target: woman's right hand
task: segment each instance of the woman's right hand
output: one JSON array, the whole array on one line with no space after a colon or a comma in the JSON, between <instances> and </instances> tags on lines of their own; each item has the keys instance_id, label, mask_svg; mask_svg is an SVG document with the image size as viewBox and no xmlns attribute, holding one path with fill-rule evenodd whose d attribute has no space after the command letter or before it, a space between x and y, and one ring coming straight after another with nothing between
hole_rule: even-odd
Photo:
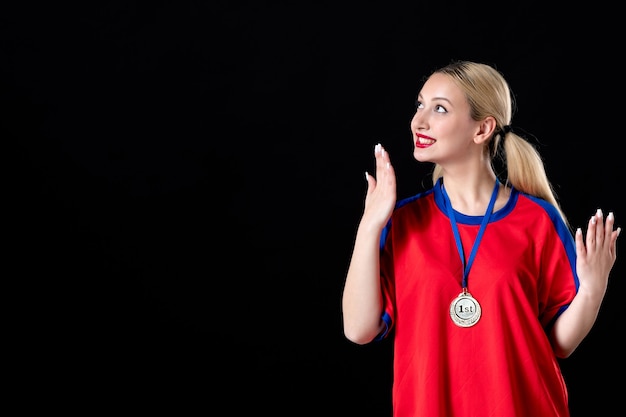
<instances>
[{"instance_id":1,"label":"woman's right hand","mask_svg":"<svg viewBox=\"0 0 626 417\"><path fill-rule=\"evenodd\" d=\"M368 184L363 219L381 229L385 226L389 219L395 206L396 200L396 181L395 172L388 154L380 143L374 147L374 154L376 162L376 176L374 177L366 172L366 177Z\"/></svg>"}]
</instances>

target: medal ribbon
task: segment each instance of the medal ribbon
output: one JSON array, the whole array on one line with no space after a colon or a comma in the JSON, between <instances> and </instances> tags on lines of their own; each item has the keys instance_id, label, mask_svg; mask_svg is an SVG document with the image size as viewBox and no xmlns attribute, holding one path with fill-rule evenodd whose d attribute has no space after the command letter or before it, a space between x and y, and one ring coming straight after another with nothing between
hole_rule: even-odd
<instances>
[{"instance_id":1,"label":"medal ribbon","mask_svg":"<svg viewBox=\"0 0 626 417\"><path fill-rule=\"evenodd\" d=\"M467 264L465 262L465 258L462 243L455 216L449 197L443 186L442 189L448 214L455 238L457 248L464 268L462 286L464 293L467 292L468 278L469 271L474 260L476 253L484 232L491 216L497 197L499 186L499 181L496 180L493 192L488 206L472 248Z\"/></svg>"}]
</instances>

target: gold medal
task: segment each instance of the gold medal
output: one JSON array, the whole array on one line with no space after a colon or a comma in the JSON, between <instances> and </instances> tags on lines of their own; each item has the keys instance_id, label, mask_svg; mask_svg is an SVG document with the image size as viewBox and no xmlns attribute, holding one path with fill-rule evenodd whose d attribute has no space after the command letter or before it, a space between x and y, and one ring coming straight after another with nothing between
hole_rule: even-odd
<instances>
[{"instance_id":1,"label":"gold medal","mask_svg":"<svg viewBox=\"0 0 626 417\"><path fill-rule=\"evenodd\" d=\"M482 311L480 305L476 299L471 296L467 291L463 291L451 302L449 313L452 320L457 326L464 327L470 327L477 323L481 316Z\"/></svg>"}]
</instances>

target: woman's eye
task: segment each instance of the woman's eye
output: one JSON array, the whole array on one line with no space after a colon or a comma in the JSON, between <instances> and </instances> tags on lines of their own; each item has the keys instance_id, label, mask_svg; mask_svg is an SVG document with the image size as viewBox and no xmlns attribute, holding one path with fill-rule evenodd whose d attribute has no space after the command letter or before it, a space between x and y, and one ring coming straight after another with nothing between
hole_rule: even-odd
<instances>
[{"instance_id":1,"label":"woman's eye","mask_svg":"<svg viewBox=\"0 0 626 417\"><path fill-rule=\"evenodd\" d=\"M447 113L447 109L441 105L435 105L434 110L437 113ZM423 103L421 101L417 100L416 101L415 103L416 109L424 109L425 107Z\"/></svg>"}]
</instances>

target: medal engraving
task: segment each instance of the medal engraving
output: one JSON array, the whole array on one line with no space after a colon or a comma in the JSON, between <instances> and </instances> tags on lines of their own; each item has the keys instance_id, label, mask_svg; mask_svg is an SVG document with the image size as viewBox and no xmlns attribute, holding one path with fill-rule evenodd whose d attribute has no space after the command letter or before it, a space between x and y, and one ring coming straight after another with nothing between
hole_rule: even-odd
<instances>
[{"instance_id":1,"label":"medal engraving","mask_svg":"<svg viewBox=\"0 0 626 417\"><path fill-rule=\"evenodd\" d=\"M457 326L464 327L470 327L477 323L481 316L482 311L480 305L476 299L471 296L468 292L464 291L451 302L449 314L452 320Z\"/></svg>"}]
</instances>

